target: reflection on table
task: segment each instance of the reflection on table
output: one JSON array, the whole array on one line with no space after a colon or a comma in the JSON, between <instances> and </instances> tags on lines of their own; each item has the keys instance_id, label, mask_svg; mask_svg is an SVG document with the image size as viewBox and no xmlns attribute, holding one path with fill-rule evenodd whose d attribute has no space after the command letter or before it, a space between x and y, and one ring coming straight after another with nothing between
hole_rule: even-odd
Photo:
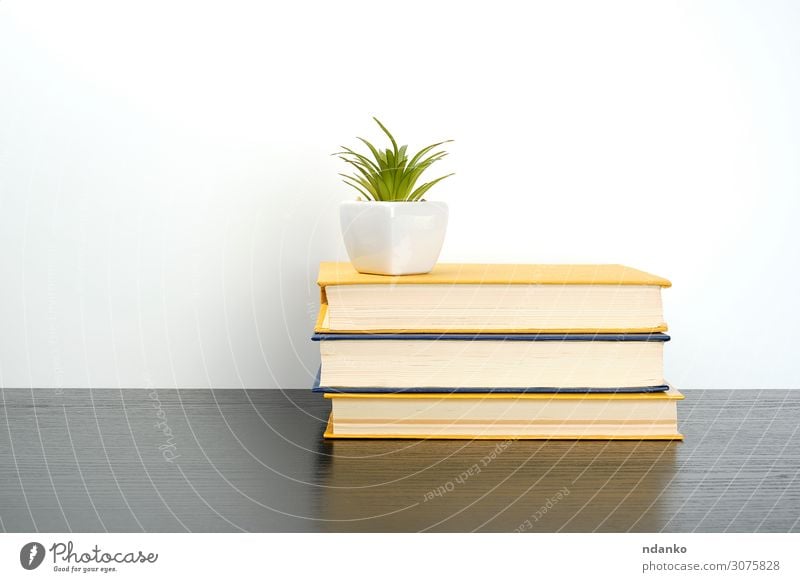
<instances>
[{"instance_id":1,"label":"reflection on table","mask_svg":"<svg viewBox=\"0 0 800 582\"><path fill-rule=\"evenodd\" d=\"M328 440L320 442L317 471L323 490L319 496L319 515L326 529L341 531L572 531L658 531L667 518L662 511L667 486L675 474L675 458L680 442L636 441L480 441Z\"/></svg>"}]
</instances>

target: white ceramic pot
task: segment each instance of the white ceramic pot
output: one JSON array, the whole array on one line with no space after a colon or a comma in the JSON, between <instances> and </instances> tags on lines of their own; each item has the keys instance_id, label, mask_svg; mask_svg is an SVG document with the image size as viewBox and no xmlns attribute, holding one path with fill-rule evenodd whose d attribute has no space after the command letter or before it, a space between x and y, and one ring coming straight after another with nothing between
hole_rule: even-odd
<instances>
[{"instance_id":1,"label":"white ceramic pot","mask_svg":"<svg viewBox=\"0 0 800 582\"><path fill-rule=\"evenodd\" d=\"M442 247L448 219L448 208L444 202L397 202L347 201L340 204L340 218L343 237L348 254L355 269L363 273L390 275L401 275L427 273L434 268Z\"/></svg>"}]
</instances>

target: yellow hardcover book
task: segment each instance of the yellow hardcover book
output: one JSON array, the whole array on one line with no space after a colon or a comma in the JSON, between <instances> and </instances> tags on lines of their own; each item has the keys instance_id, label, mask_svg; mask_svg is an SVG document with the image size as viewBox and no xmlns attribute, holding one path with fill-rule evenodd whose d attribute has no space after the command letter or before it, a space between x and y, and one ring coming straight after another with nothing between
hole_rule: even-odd
<instances>
[{"instance_id":1,"label":"yellow hardcover book","mask_svg":"<svg viewBox=\"0 0 800 582\"><path fill-rule=\"evenodd\" d=\"M677 426L677 402L685 397L673 387L660 393L578 394L548 394L536 393L514 394L434 394L426 393L404 394L324 394L332 403L332 411L324 436L328 438L468 439L655 440L683 440Z\"/></svg>"},{"instance_id":2,"label":"yellow hardcover book","mask_svg":"<svg viewBox=\"0 0 800 582\"><path fill-rule=\"evenodd\" d=\"M641 333L665 331L660 289L671 286L670 280L622 265L492 264L439 264L429 273L420 275L386 276L358 273L350 263L323 262L320 267L318 282L321 293L321 307L315 329L319 333L407 333L538 333Z\"/></svg>"}]
</instances>

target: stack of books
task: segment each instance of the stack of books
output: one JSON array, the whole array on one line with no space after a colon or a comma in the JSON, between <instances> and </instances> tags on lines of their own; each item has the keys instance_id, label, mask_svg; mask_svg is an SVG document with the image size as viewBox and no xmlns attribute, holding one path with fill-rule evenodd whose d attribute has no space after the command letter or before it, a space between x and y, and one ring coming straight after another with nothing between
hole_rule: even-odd
<instances>
[{"instance_id":1,"label":"stack of books","mask_svg":"<svg viewBox=\"0 0 800 582\"><path fill-rule=\"evenodd\" d=\"M439 264L427 275L385 276L358 273L349 263L321 263L318 281L321 291L321 307L313 339L320 344L321 366L313 389L332 401L332 411L325 438L377 438L682 439L677 426L677 401L684 397L663 380L663 347L667 340L660 290L671 285L668 280L621 265L535 265Z\"/></svg>"}]
</instances>

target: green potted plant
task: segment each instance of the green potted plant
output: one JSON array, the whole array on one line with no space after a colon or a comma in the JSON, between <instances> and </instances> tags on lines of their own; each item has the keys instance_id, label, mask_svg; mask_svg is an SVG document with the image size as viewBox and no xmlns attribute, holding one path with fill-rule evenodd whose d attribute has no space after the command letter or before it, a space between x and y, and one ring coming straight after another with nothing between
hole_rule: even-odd
<instances>
[{"instance_id":1,"label":"green potted plant","mask_svg":"<svg viewBox=\"0 0 800 582\"><path fill-rule=\"evenodd\" d=\"M448 219L448 208L444 202L425 201L425 196L434 185L453 174L448 174L417 186L420 176L432 165L446 156L447 152L436 150L450 139L430 145L409 157L406 144L399 147L394 137L377 118L373 118L392 145L381 151L365 139L359 138L370 151L365 155L343 146L341 151L334 154L354 168L353 174L341 174L345 183L357 190L360 196L358 200L341 202L340 218L343 237L349 257L356 270L363 273L398 275L426 273L434 267L442 248Z\"/></svg>"}]
</instances>

